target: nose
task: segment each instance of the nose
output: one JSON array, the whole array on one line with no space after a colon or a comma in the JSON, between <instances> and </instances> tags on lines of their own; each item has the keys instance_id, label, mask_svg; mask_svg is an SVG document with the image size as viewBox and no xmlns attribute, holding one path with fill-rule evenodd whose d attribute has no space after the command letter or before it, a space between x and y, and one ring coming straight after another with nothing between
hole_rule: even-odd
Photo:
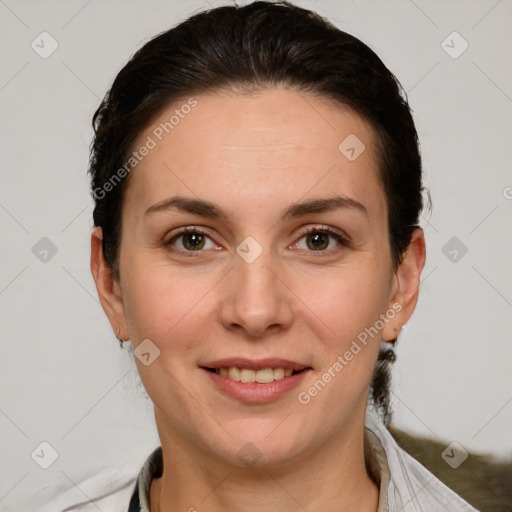
<instances>
[{"instance_id":1,"label":"nose","mask_svg":"<svg viewBox=\"0 0 512 512\"><path fill-rule=\"evenodd\" d=\"M221 306L221 321L226 329L233 331L239 331L239 335L254 339L262 339L267 333L275 334L280 330L287 330L291 324L293 316L293 294L290 289L283 269L269 251L264 251L254 262L248 262L235 254L234 268L228 273L223 284L223 298Z\"/></svg>"}]
</instances>

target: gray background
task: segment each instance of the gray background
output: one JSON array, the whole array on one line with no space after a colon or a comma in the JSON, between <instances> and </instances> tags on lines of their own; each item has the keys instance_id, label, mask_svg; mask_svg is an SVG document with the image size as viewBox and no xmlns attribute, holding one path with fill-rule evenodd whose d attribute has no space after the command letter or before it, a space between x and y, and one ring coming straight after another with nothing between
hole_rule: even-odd
<instances>
[{"instance_id":1,"label":"gray background","mask_svg":"<svg viewBox=\"0 0 512 512\"><path fill-rule=\"evenodd\" d=\"M1 346L0 365L0 509L23 511L27 496L62 493L62 501L43 510L55 510L93 490L99 480L109 489L135 476L153 447L158 445L151 404L146 400L129 351L121 352L97 298L89 267L92 204L86 174L91 116L119 69L143 42L208 4L203 1L30 1L0 0L0 160L1 172L0 205L1 252L0 283ZM510 0L449 1L405 0L385 1L316 1L295 2L315 10L371 46L400 80L408 94L421 140L427 184L433 199L433 214L425 213L422 223L426 233L428 254L417 310L401 337L394 374L393 401L397 426L461 445L466 449L505 455L511 454L512 389L511 382L512 245L511 228L512 196L511 152L512 136L512 4ZM58 452L58 459L45 471L30 456L44 440ZM45 60L30 46L34 40L40 51L49 51L51 42L42 32L47 30L59 48ZM209 0L211 6L225 4Z\"/></svg>"}]
</instances>

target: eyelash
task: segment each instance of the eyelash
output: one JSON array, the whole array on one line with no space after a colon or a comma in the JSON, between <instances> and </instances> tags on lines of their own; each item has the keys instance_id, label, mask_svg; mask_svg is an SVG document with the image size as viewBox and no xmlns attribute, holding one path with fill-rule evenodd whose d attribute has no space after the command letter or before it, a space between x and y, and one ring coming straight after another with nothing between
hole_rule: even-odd
<instances>
[{"instance_id":1,"label":"eyelash","mask_svg":"<svg viewBox=\"0 0 512 512\"><path fill-rule=\"evenodd\" d=\"M302 233L299 239L300 240L308 235L318 233L324 234L333 237L342 247L349 247L351 246L349 238L326 226L319 227L312 227ZM208 233L200 228L192 227L186 227L171 237L164 245L168 247L172 246L173 242L187 234L194 233L203 235L211 239ZM193 256L199 252L204 252L204 250L190 251L192 250L171 249L175 252L187 256ZM331 253L334 249L329 249L325 250L320 250L316 251L312 250L306 251L308 252Z\"/></svg>"}]
</instances>

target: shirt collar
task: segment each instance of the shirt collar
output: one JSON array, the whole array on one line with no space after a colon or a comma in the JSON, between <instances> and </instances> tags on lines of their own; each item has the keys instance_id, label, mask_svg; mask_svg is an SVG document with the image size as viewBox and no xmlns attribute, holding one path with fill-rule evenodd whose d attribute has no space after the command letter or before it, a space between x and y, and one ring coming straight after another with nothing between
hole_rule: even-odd
<instances>
[{"instance_id":1,"label":"shirt collar","mask_svg":"<svg viewBox=\"0 0 512 512\"><path fill-rule=\"evenodd\" d=\"M370 449L366 452L367 462L367 466L379 488L379 502L377 512L388 512L387 499L387 489L390 478L389 469L386 460L385 452L381 443L377 436L369 429L365 427L365 444ZM128 512L150 512L150 489L152 480L159 477L163 474L163 458L161 446L158 446L150 455L144 464L138 476L134 492L131 498L130 504Z\"/></svg>"}]
</instances>

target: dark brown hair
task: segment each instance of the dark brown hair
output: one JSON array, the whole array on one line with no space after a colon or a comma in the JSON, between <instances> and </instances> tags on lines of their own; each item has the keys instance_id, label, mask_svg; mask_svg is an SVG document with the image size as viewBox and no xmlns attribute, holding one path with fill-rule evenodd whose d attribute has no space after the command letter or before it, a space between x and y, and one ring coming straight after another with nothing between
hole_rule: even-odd
<instances>
[{"instance_id":1,"label":"dark brown hair","mask_svg":"<svg viewBox=\"0 0 512 512\"><path fill-rule=\"evenodd\" d=\"M387 200L390 248L396 269L409 243L423 206L421 161L416 130L405 94L397 80L373 51L358 39L340 30L317 14L284 1L257 1L245 6L225 6L198 13L173 28L158 35L145 44L120 71L94 115L93 122L95 136L91 146L90 169L92 194L95 201L93 216L95 226L103 228L103 251L114 277L119 280L119 249L122 231L121 210L124 195L130 176L130 172L118 172L130 159L135 141L148 125L169 104L196 94L228 89L244 92L278 86L310 93L350 109L370 123L375 133L380 177ZM388 351L381 351L372 385L373 402L389 420L389 363L393 355Z\"/></svg>"}]
</instances>

